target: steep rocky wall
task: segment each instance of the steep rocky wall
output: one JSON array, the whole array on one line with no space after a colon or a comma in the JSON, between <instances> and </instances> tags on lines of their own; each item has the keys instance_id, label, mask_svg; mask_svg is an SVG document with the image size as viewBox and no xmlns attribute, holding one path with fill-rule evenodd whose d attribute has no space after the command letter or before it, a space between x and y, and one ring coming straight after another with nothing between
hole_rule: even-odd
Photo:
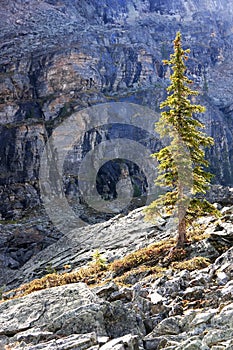
<instances>
[{"instance_id":1,"label":"steep rocky wall","mask_svg":"<svg viewBox=\"0 0 233 350\"><path fill-rule=\"evenodd\" d=\"M162 0L132 1L73 1L69 0L57 1L35 1L18 0L11 3L2 0L0 12L2 18L0 36L1 47L0 54L0 135L1 185L8 185L17 182L26 182L35 185L43 146L53 129L73 113L86 107L105 102L116 101L137 103L158 111L160 102L165 96L165 88L168 83L169 70L162 65L162 59L167 58L172 50L172 41L178 28L183 32L184 46L192 49L188 63L188 74L195 82L196 87L201 93L199 99L207 108L207 112L201 117L206 125L206 131L215 138L216 144L208 153L211 164L211 170L217 175L215 181L225 185L233 183L233 157L232 92L233 84L232 55L233 39L232 28L233 6L228 0L210 1L168 1ZM80 146L85 151L89 146L100 142L89 132L89 139L85 135Z\"/></svg>"}]
</instances>

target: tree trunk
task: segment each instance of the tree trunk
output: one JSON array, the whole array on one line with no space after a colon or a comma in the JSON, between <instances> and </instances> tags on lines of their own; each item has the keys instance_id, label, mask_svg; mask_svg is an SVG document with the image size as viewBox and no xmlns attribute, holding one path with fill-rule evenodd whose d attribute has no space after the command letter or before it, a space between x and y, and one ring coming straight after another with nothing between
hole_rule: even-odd
<instances>
[{"instance_id":1,"label":"tree trunk","mask_svg":"<svg viewBox=\"0 0 233 350\"><path fill-rule=\"evenodd\" d=\"M183 247L185 242L187 242L186 231L186 221L185 216L186 212L184 198L184 190L183 185L179 180L178 189L178 213L178 234L176 247Z\"/></svg>"},{"instance_id":2,"label":"tree trunk","mask_svg":"<svg viewBox=\"0 0 233 350\"><path fill-rule=\"evenodd\" d=\"M187 242L186 229L186 223L185 219L183 215L183 211L182 209L182 214L180 213L182 216L179 216L178 231L178 235L176 247L183 247L186 242Z\"/></svg>"}]
</instances>

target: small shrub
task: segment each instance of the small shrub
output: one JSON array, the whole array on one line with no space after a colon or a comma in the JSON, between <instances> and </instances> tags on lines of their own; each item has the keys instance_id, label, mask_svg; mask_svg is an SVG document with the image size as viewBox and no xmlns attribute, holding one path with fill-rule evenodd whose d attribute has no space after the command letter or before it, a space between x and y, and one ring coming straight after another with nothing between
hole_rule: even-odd
<instances>
[{"instance_id":1,"label":"small shrub","mask_svg":"<svg viewBox=\"0 0 233 350\"><path fill-rule=\"evenodd\" d=\"M95 250L95 251L92 255L92 261L90 265L97 268L97 270L107 269L106 268L107 264L106 261L107 261L99 251L100 250Z\"/></svg>"},{"instance_id":2,"label":"small shrub","mask_svg":"<svg viewBox=\"0 0 233 350\"><path fill-rule=\"evenodd\" d=\"M46 268L46 273L49 274L56 274L57 272L55 268L53 267L51 263L47 265Z\"/></svg>"}]
</instances>

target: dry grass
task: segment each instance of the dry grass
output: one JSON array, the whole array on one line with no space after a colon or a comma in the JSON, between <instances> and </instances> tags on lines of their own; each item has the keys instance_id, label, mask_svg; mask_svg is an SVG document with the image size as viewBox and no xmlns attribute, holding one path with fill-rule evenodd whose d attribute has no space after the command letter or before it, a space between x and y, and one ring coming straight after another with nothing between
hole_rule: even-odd
<instances>
[{"instance_id":1,"label":"dry grass","mask_svg":"<svg viewBox=\"0 0 233 350\"><path fill-rule=\"evenodd\" d=\"M192 227L191 225L190 227L187 234L187 237L190 241L195 242L208 238L210 235L206 233L205 232L205 231L208 226L208 224L202 223L204 224L193 223Z\"/></svg>"},{"instance_id":2,"label":"dry grass","mask_svg":"<svg viewBox=\"0 0 233 350\"><path fill-rule=\"evenodd\" d=\"M51 273L47 274L41 278L29 282L10 292L13 297L9 298L5 295L5 300L23 296L39 290L64 285L71 283L84 282L91 286L105 283L109 278L119 284L131 284L132 281L136 281L147 276L161 277L168 268L179 270L186 269L191 271L197 269L204 268L210 264L209 260L201 257L196 257L189 260L185 249L175 249L176 239L167 239L138 250L129 254L121 259L116 260L103 266L100 264L92 262L89 267L83 267L76 271L57 273ZM198 239L203 239L203 229L199 229L192 233L190 229L189 239L196 241ZM71 267L66 265L65 270Z\"/></svg>"},{"instance_id":3,"label":"dry grass","mask_svg":"<svg viewBox=\"0 0 233 350\"><path fill-rule=\"evenodd\" d=\"M177 262L172 262L171 264L171 268L177 270L187 270L192 271L201 269L209 266L211 262L210 261L210 260L204 257L202 257L198 256L200 257L195 257L191 259L183 261Z\"/></svg>"},{"instance_id":4,"label":"dry grass","mask_svg":"<svg viewBox=\"0 0 233 350\"><path fill-rule=\"evenodd\" d=\"M42 289L50 288L68 284L72 283L83 282L89 284L96 283L101 280L105 272L105 271L98 266L90 266L92 267L82 268L75 272L64 272L60 274L56 273L47 274L41 278L32 280L32 281L27 283L12 291L10 291L14 293L14 298L20 297Z\"/></svg>"},{"instance_id":5,"label":"dry grass","mask_svg":"<svg viewBox=\"0 0 233 350\"><path fill-rule=\"evenodd\" d=\"M164 240L129 254L123 258L115 261L109 265L109 269L114 272L117 276L121 275L127 271L128 271L143 264L149 266L154 266L160 262L169 252L175 246L175 242L174 238L169 240Z\"/></svg>"}]
</instances>

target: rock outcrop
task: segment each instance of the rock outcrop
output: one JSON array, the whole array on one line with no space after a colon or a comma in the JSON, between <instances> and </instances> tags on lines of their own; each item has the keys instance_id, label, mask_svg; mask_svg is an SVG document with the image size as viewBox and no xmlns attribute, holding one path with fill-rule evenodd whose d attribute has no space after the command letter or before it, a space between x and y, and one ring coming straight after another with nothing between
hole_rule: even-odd
<instances>
[{"instance_id":1,"label":"rock outcrop","mask_svg":"<svg viewBox=\"0 0 233 350\"><path fill-rule=\"evenodd\" d=\"M232 273L233 250L232 245L232 223L233 207L222 209L224 215L221 222L217 222L210 218L200 219L199 224L206 223L206 233L210 234L209 238L194 242L186 249L192 254L189 256L208 257L213 261L207 267L200 269L181 267L177 269L169 268L160 276L146 274L139 279L133 271L127 286L116 283L112 277L106 282L90 288L84 283L72 283L33 292L10 300L15 295L12 291L3 293L5 300L0 303L0 344L3 349L28 350L44 349L111 350L129 349L136 350L150 350L165 349L169 350L212 349L233 349L233 309L232 298L233 294ZM148 243L153 238L154 242L172 234L165 220L155 227L142 221L141 209L138 209L125 218L115 218L105 223L86 228L83 234L87 240L80 245L76 245L78 231L72 233L65 244L64 237L42 255L39 254L37 260L33 259L15 277L19 284L40 276L39 268L50 260L56 267L71 260L79 264L87 258L87 249L95 248L98 240L106 257L115 259ZM91 229L96 240L91 246ZM224 243L218 240L218 235L225 239ZM221 253L223 246L225 251ZM20 278L24 273L24 279Z\"/></svg>"},{"instance_id":2,"label":"rock outcrop","mask_svg":"<svg viewBox=\"0 0 233 350\"><path fill-rule=\"evenodd\" d=\"M121 214L103 223L94 225L90 225L72 231L47 248L31 257L20 269L12 271L8 276L4 274L5 279L1 282L11 287L16 287L23 283L42 276L47 273L47 268L50 266L57 271L62 271L65 265L71 265L72 269L88 264L91 259L91 253L98 249L104 252L109 261L119 258L132 251L140 248L156 240L164 239L169 237L171 231L167 231L161 226L165 224L165 219L156 225L150 223L144 222L142 209L140 208L132 212L125 218Z\"/></svg>"}]
</instances>

